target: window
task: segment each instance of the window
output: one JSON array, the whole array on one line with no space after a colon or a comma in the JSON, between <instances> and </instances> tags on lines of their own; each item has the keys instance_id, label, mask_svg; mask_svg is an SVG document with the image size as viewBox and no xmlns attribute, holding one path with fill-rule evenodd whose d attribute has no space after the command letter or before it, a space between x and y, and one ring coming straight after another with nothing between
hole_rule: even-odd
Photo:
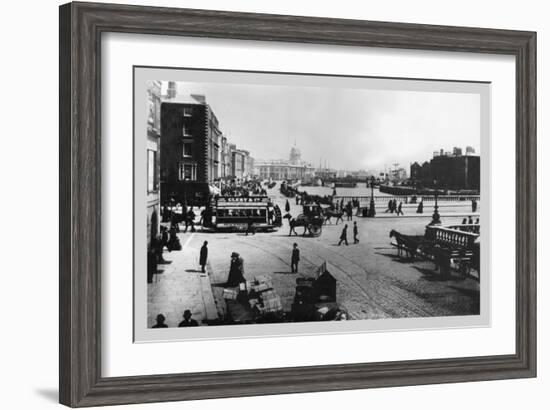
<instances>
[{"instance_id":1,"label":"window","mask_svg":"<svg viewBox=\"0 0 550 410\"><path fill-rule=\"evenodd\" d=\"M157 164L157 160L156 151L152 150L147 150L147 188L148 192L153 192L158 190L158 181Z\"/></svg>"},{"instance_id":2,"label":"window","mask_svg":"<svg viewBox=\"0 0 550 410\"><path fill-rule=\"evenodd\" d=\"M183 157L192 157L192 142L184 142L183 145Z\"/></svg>"},{"instance_id":3,"label":"window","mask_svg":"<svg viewBox=\"0 0 550 410\"><path fill-rule=\"evenodd\" d=\"M197 164L195 163L185 163L185 162L180 164L180 180L196 181L197 179Z\"/></svg>"},{"instance_id":4,"label":"window","mask_svg":"<svg viewBox=\"0 0 550 410\"><path fill-rule=\"evenodd\" d=\"M184 107L183 110L183 116L186 117L191 117L193 112L192 107Z\"/></svg>"},{"instance_id":5,"label":"window","mask_svg":"<svg viewBox=\"0 0 550 410\"><path fill-rule=\"evenodd\" d=\"M184 123L183 125L182 132L184 136L191 136L190 129L189 125L187 125Z\"/></svg>"}]
</instances>

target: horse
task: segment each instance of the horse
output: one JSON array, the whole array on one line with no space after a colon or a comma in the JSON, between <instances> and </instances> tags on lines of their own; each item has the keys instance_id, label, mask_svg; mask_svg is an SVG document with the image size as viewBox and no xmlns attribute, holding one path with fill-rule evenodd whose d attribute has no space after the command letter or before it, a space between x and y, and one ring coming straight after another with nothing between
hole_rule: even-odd
<instances>
[{"instance_id":1,"label":"horse","mask_svg":"<svg viewBox=\"0 0 550 410\"><path fill-rule=\"evenodd\" d=\"M326 209L323 213L324 220L323 222L325 225L328 221L332 224L331 220L332 216L336 218L336 223L335 223L337 226L339 219L343 224L344 222L343 218L344 212L341 211L339 212L330 209Z\"/></svg>"},{"instance_id":2,"label":"horse","mask_svg":"<svg viewBox=\"0 0 550 410\"><path fill-rule=\"evenodd\" d=\"M293 232L297 237L298 234L295 229L295 228L299 226L303 226L304 227L304 231L302 235L303 236L305 236L308 230L307 226L304 222L303 220L299 220L295 218L291 217L289 217L289 225L290 229L288 237L289 235L290 237Z\"/></svg>"},{"instance_id":3,"label":"horse","mask_svg":"<svg viewBox=\"0 0 550 410\"><path fill-rule=\"evenodd\" d=\"M402 234L392 229L389 235L390 238L394 237L396 239L398 251L398 256L401 256L403 251L404 251L410 259L414 259L420 245L422 241L418 239L421 237Z\"/></svg>"}]
</instances>

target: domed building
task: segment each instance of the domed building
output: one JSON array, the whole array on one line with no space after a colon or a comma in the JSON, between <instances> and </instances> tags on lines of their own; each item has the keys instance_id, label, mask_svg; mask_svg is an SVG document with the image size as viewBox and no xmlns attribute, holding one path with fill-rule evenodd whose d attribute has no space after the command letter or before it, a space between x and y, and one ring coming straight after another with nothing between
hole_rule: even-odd
<instances>
[{"instance_id":1,"label":"domed building","mask_svg":"<svg viewBox=\"0 0 550 410\"><path fill-rule=\"evenodd\" d=\"M312 166L301 159L301 151L295 146L293 146L290 151L289 160L278 159L276 160L257 161L256 165L257 173L261 179L282 180L296 180L305 181L309 180L313 177L314 169Z\"/></svg>"},{"instance_id":2,"label":"domed building","mask_svg":"<svg viewBox=\"0 0 550 410\"><path fill-rule=\"evenodd\" d=\"M293 146L290 151L289 162L289 164L293 165L297 165L301 164L301 153L299 149L295 146Z\"/></svg>"}]
</instances>

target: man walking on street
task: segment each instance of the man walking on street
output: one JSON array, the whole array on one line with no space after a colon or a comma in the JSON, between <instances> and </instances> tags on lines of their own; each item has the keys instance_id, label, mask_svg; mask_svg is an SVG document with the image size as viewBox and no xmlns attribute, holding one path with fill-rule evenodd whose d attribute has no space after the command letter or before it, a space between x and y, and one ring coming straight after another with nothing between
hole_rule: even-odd
<instances>
[{"instance_id":1,"label":"man walking on street","mask_svg":"<svg viewBox=\"0 0 550 410\"><path fill-rule=\"evenodd\" d=\"M204 274L205 272L205 265L207 264L208 252L208 247L207 249L208 242L206 241L204 241L203 245L200 250L200 256L199 263L201 266L201 270Z\"/></svg>"},{"instance_id":2,"label":"man walking on street","mask_svg":"<svg viewBox=\"0 0 550 410\"><path fill-rule=\"evenodd\" d=\"M340 240L339 241L338 246L340 246L342 242L345 242L346 246L350 244L348 244L347 235L347 230L348 226L347 223L344 227L340 236Z\"/></svg>"},{"instance_id":3,"label":"man walking on street","mask_svg":"<svg viewBox=\"0 0 550 410\"><path fill-rule=\"evenodd\" d=\"M255 234L255 232L252 218L253 217L249 216L247 218L247 225L246 229L245 236L248 236L249 233L253 235Z\"/></svg>"},{"instance_id":4,"label":"man walking on street","mask_svg":"<svg viewBox=\"0 0 550 410\"><path fill-rule=\"evenodd\" d=\"M402 202L400 202L397 209L397 213L398 217L400 215L404 215L403 211L402 210Z\"/></svg>"},{"instance_id":5,"label":"man walking on street","mask_svg":"<svg viewBox=\"0 0 550 410\"><path fill-rule=\"evenodd\" d=\"M355 244L359 243L358 234L357 222L354 222L353 231L354 240L354 244Z\"/></svg>"},{"instance_id":6,"label":"man walking on street","mask_svg":"<svg viewBox=\"0 0 550 410\"><path fill-rule=\"evenodd\" d=\"M348 202L347 206L346 207L347 221L349 221L353 219L352 217L353 215L353 208L351 202Z\"/></svg>"},{"instance_id":7,"label":"man walking on street","mask_svg":"<svg viewBox=\"0 0 550 410\"><path fill-rule=\"evenodd\" d=\"M298 247L297 243L294 243L291 258L291 272L293 273L297 273L298 271L298 265L300 258L300 251Z\"/></svg>"}]
</instances>

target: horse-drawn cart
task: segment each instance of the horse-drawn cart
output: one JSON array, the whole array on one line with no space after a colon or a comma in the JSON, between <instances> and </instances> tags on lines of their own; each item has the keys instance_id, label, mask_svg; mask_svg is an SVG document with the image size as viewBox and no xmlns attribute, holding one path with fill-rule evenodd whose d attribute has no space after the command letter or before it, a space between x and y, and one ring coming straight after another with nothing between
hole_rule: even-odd
<instances>
[{"instance_id":1,"label":"horse-drawn cart","mask_svg":"<svg viewBox=\"0 0 550 410\"><path fill-rule=\"evenodd\" d=\"M393 230L390 231L390 238L395 238L391 245L397 248L399 257L404 254L412 261L418 257L428 259L433 261L443 274L450 274L451 269L455 270L466 276L472 276L471 269L477 271L476 279L479 279L479 248L478 243L479 233L468 232L464 230L464 226L459 225L446 227L438 226L427 226L426 231L424 236L412 235L405 235ZM480 231L478 225L476 230Z\"/></svg>"},{"instance_id":2,"label":"horse-drawn cart","mask_svg":"<svg viewBox=\"0 0 550 410\"><path fill-rule=\"evenodd\" d=\"M317 237L321 235L324 220L323 213L321 206L315 203L303 204L303 213L294 218L289 221L291 229L289 235L293 232L297 235L295 228L298 227L304 227L303 236L307 234L313 237Z\"/></svg>"}]
</instances>

